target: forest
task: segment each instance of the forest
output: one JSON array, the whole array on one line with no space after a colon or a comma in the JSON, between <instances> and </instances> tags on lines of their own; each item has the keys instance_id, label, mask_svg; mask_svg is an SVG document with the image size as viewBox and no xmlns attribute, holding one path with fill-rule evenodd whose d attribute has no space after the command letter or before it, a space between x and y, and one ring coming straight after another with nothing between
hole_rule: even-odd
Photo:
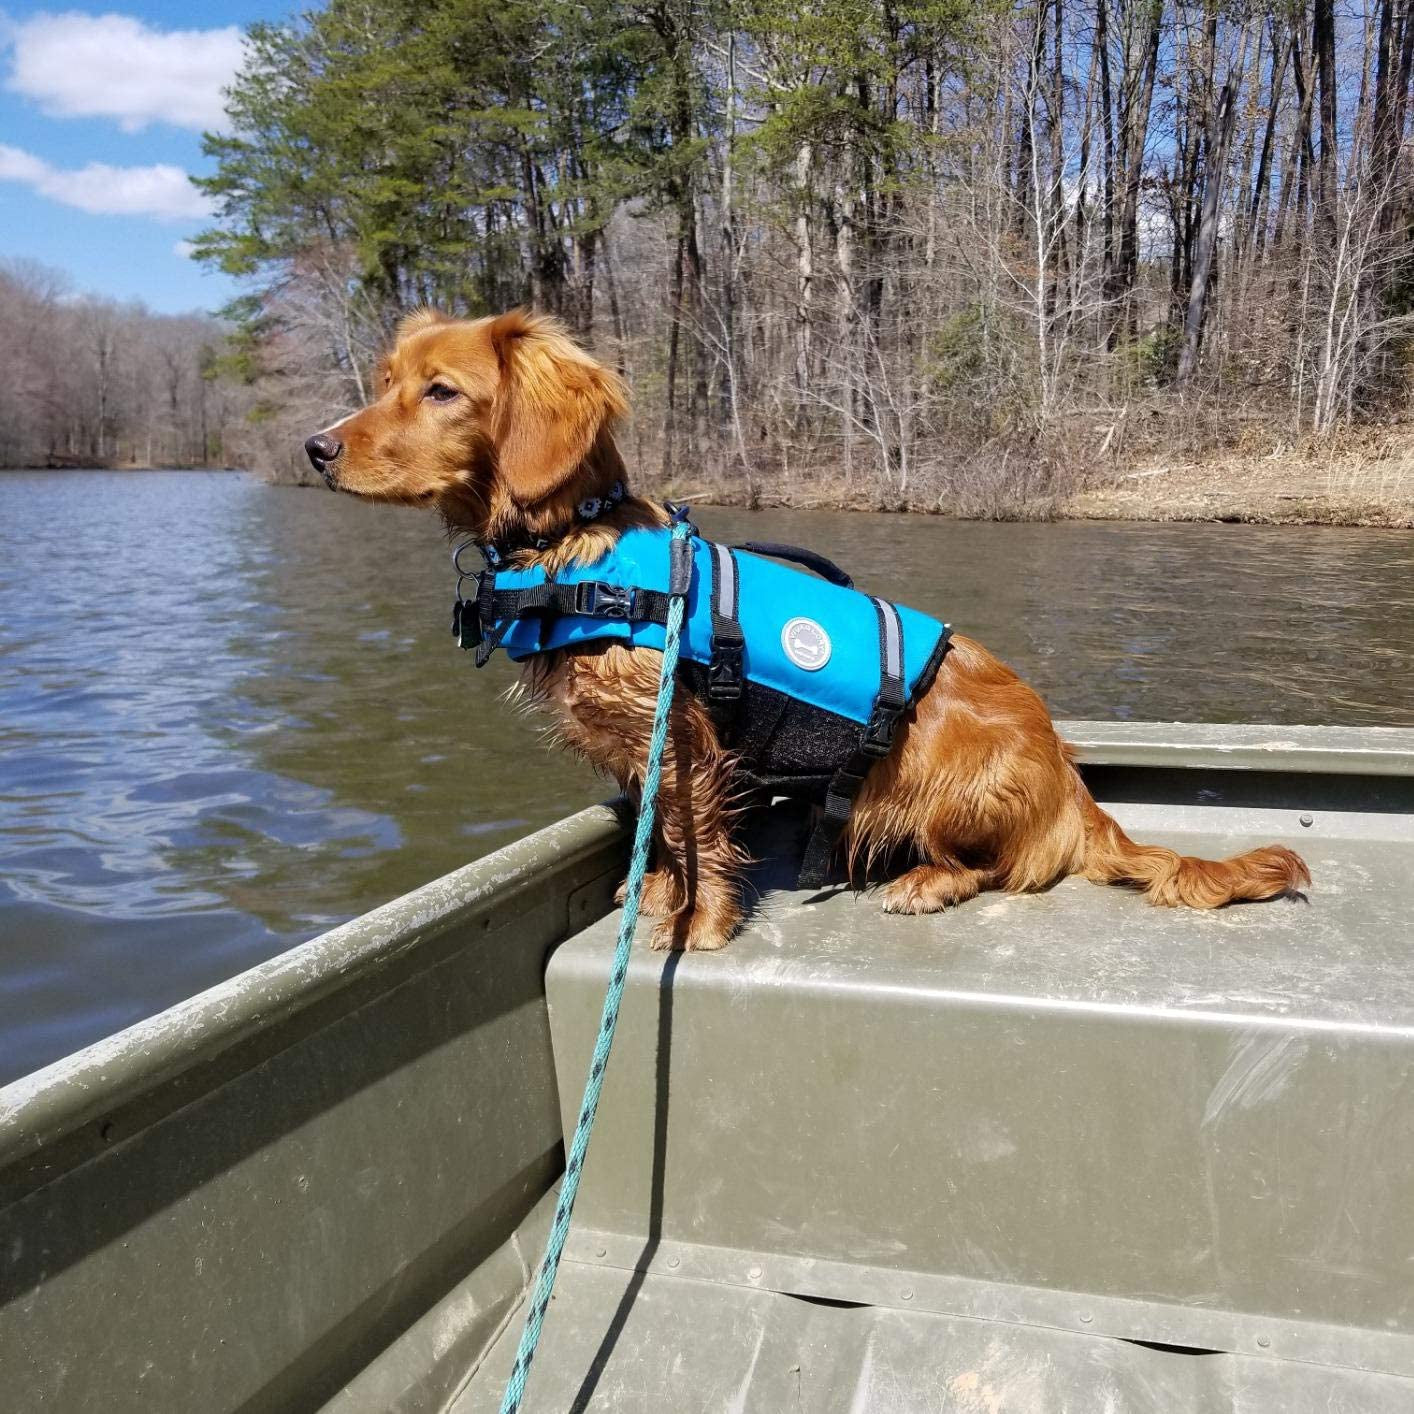
<instances>
[{"instance_id":1,"label":"forest","mask_svg":"<svg viewBox=\"0 0 1414 1414\"><path fill-rule=\"evenodd\" d=\"M1414 305L1409 96L1414 54L1414 0L1202 0L360 0L334 0L285 23L255 25L228 101L229 127L204 142L214 170L199 182L218 212L195 254L245 281L219 364L247 406L221 445L229 458L294 477L301 437L367 397L370 372L401 312L424 303L469 316L526 304L554 312L630 381L636 410L624 437L636 475L661 489L722 499L923 508L992 515L1045 504L1158 448L1197 458L1240 447L1280 456L1399 421L1406 411Z\"/></svg>"},{"instance_id":2,"label":"forest","mask_svg":"<svg viewBox=\"0 0 1414 1414\"><path fill-rule=\"evenodd\" d=\"M62 273L30 261L0 262L0 415L0 467L229 466L236 457L255 400L244 381L223 376L229 332L222 322L205 315L159 316L142 307L91 296L76 297Z\"/></svg>"}]
</instances>

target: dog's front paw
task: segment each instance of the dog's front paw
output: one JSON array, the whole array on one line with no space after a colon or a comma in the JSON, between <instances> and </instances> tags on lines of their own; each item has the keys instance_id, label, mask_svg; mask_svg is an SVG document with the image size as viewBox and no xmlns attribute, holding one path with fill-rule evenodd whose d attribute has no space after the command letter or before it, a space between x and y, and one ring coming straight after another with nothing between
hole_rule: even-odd
<instances>
[{"instance_id":1,"label":"dog's front paw","mask_svg":"<svg viewBox=\"0 0 1414 1414\"><path fill-rule=\"evenodd\" d=\"M736 929L740 919L737 914L714 911L700 907L685 909L663 918L654 928L651 938L651 945L654 950L715 951L724 947Z\"/></svg>"},{"instance_id":2,"label":"dog's front paw","mask_svg":"<svg viewBox=\"0 0 1414 1414\"><path fill-rule=\"evenodd\" d=\"M652 917L664 917L675 912L682 907L685 901L679 881L669 869L661 868L648 872L645 876L640 902L640 913ZM614 898L617 905L621 907L626 900L628 884L627 878L617 889Z\"/></svg>"}]
</instances>

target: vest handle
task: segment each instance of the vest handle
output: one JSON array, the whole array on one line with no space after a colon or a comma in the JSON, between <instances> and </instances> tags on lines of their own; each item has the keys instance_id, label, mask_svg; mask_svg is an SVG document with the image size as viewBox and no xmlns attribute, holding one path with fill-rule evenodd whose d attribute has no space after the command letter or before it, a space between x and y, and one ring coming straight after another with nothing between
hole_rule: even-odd
<instances>
[{"instance_id":1,"label":"vest handle","mask_svg":"<svg viewBox=\"0 0 1414 1414\"><path fill-rule=\"evenodd\" d=\"M853 578L828 558L812 550L787 544L768 542L745 542L731 548L770 557L795 562L813 571L829 582L845 589L854 589Z\"/></svg>"}]
</instances>

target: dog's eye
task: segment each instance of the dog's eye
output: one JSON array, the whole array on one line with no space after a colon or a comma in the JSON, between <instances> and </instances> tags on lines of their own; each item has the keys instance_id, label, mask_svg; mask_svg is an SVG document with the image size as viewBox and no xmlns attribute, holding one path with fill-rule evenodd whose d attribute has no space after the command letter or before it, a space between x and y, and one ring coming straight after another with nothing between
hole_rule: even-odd
<instances>
[{"instance_id":1,"label":"dog's eye","mask_svg":"<svg viewBox=\"0 0 1414 1414\"><path fill-rule=\"evenodd\" d=\"M435 382L430 384L426 392L425 397L439 403L446 403L459 396L458 390L443 383Z\"/></svg>"}]
</instances>

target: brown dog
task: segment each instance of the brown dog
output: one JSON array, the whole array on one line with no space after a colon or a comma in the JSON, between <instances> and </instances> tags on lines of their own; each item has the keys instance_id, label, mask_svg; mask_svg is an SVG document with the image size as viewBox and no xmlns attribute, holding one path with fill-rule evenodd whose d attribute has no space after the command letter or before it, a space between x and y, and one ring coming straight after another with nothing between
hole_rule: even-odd
<instances>
[{"instance_id":1,"label":"brown dog","mask_svg":"<svg viewBox=\"0 0 1414 1414\"><path fill-rule=\"evenodd\" d=\"M380 369L381 395L369 406L309 439L306 451L331 488L375 499L436 507L450 528L482 542L547 537L549 549L521 551L516 562L556 568L600 559L623 529L666 523L658 507L632 496L593 524L576 521L575 506L625 478L611 426L627 407L622 382L575 345L556 322L517 311L495 318L459 322L425 310L403 321L395 347ZM933 912L992 888L1035 891L1077 872L1094 881L1135 885L1155 904L1205 907L1278 896L1310 881L1306 865L1292 850L1275 844L1220 862L1180 856L1169 849L1135 844L1092 800L1037 694L975 642L956 635L932 684L901 724L892 753L873 768L857 800L843 844L852 863L909 848L921 862L881 890L886 911ZM644 892L643 910L661 918L653 939L655 947L720 948L740 923L744 851L735 840L733 763L702 704L681 692L674 705L659 805L658 859ZM644 766L657 686L659 655L653 650L598 643L535 656L526 671L531 694L557 709L563 741L629 790Z\"/></svg>"}]
</instances>

